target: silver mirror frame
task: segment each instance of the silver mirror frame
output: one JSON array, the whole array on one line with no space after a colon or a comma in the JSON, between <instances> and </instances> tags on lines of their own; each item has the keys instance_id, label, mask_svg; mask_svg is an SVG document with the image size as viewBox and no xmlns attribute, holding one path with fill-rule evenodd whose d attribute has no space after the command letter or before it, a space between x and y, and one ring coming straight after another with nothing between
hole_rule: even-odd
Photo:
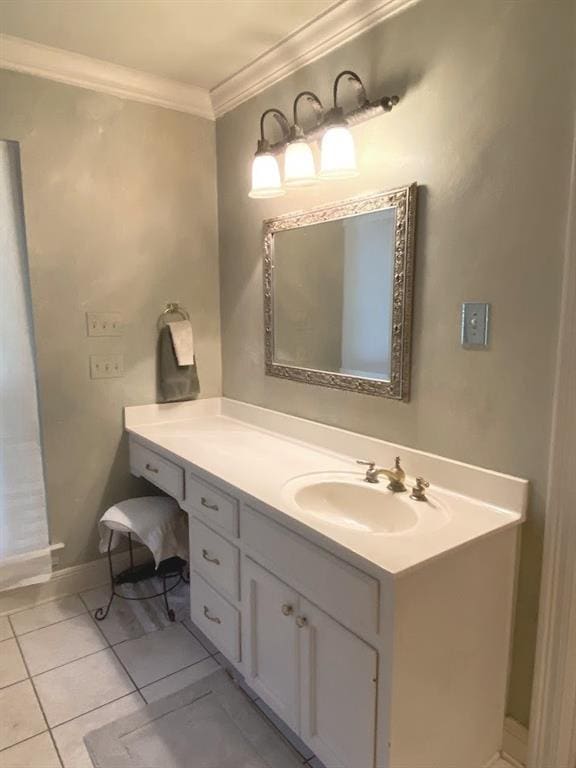
<instances>
[{"instance_id":1,"label":"silver mirror frame","mask_svg":"<svg viewBox=\"0 0 576 768\"><path fill-rule=\"evenodd\" d=\"M410 389L410 364L413 297L414 249L417 183L408 186L319 207L266 220L263 225L264 259L263 270L264 286L265 368L266 375L309 384L341 389L398 400L408 401ZM285 230L303 227L392 208L396 210L391 361L391 376L389 381L359 377L312 369L280 364L274 361L273 243L275 233Z\"/></svg>"}]
</instances>

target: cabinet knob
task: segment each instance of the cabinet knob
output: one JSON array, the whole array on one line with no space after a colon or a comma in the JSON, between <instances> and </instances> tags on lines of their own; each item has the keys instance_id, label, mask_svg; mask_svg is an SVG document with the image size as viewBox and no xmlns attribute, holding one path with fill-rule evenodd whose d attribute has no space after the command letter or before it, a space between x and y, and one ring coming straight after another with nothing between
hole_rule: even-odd
<instances>
[{"instance_id":1,"label":"cabinet knob","mask_svg":"<svg viewBox=\"0 0 576 768\"><path fill-rule=\"evenodd\" d=\"M159 470L151 465L152 464L147 463L144 468L148 471L153 473L158 474Z\"/></svg>"},{"instance_id":2,"label":"cabinet knob","mask_svg":"<svg viewBox=\"0 0 576 768\"><path fill-rule=\"evenodd\" d=\"M281 610L282 614L285 616L289 616L293 613L294 609L292 605L288 604L283 604Z\"/></svg>"},{"instance_id":3,"label":"cabinet knob","mask_svg":"<svg viewBox=\"0 0 576 768\"><path fill-rule=\"evenodd\" d=\"M307 626L308 622L307 618L304 616L297 616L296 619L296 623L299 628L303 628Z\"/></svg>"}]
</instances>

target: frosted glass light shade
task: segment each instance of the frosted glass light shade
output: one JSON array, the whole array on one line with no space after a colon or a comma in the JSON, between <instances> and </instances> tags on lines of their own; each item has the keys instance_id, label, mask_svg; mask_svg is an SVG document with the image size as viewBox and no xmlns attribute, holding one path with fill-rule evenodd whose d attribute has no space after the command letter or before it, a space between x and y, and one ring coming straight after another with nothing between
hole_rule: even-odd
<instances>
[{"instance_id":1,"label":"frosted glass light shade","mask_svg":"<svg viewBox=\"0 0 576 768\"><path fill-rule=\"evenodd\" d=\"M252 187L249 193L249 197L254 198L269 198L284 195L285 191L282 187L280 171L277 159L272 153L267 152L265 153L257 154L254 158L252 166Z\"/></svg>"},{"instance_id":2,"label":"frosted glass light shade","mask_svg":"<svg viewBox=\"0 0 576 768\"><path fill-rule=\"evenodd\" d=\"M320 177L330 179L343 179L358 175L354 141L352 134L347 127L340 125L329 127L322 139L321 146L321 166Z\"/></svg>"},{"instance_id":3,"label":"frosted glass light shade","mask_svg":"<svg viewBox=\"0 0 576 768\"><path fill-rule=\"evenodd\" d=\"M313 154L311 148L305 140L300 139L291 142L287 145L285 153L284 178L285 185L289 187L307 186L316 183L317 179Z\"/></svg>"}]
</instances>

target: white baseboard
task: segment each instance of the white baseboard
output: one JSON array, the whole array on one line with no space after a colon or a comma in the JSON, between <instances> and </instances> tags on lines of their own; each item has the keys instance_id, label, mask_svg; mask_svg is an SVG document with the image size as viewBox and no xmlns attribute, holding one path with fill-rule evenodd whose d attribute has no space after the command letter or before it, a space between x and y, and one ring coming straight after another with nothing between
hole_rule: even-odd
<instances>
[{"instance_id":1,"label":"white baseboard","mask_svg":"<svg viewBox=\"0 0 576 768\"><path fill-rule=\"evenodd\" d=\"M25 609L67 595L88 590L109 582L108 559L104 557L97 560L63 569L54 571L48 581L17 588L0 593L0 616ZM118 572L128 567L129 563L129 552L122 552L113 555L114 571ZM134 563L139 564L150 559L150 551L144 547L134 547Z\"/></svg>"},{"instance_id":2,"label":"white baseboard","mask_svg":"<svg viewBox=\"0 0 576 768\"><path fill-rule=\"evenodd\" d=\"M526 765L528 740L528 729L510 717L505 717L502 748L502 756L514 765L520 768Z\"/></svg>"}]
</instances>

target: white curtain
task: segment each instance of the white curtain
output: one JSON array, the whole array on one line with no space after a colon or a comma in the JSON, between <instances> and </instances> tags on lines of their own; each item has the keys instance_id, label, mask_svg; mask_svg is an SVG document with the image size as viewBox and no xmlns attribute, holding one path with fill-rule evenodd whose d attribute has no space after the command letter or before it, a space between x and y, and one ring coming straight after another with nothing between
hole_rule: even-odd
<instances>
[{"instance_id":1,"label":"white curtain","mask_svg":"<svg viewBox=\"0 0 576 768\"><path fill-rule=\"evenodd\" d=\"M47 580L51 571L51 565L36 381L33 334L18 145L14 142L0 141L0 590Z\"/></svg>"}]
</instances>

